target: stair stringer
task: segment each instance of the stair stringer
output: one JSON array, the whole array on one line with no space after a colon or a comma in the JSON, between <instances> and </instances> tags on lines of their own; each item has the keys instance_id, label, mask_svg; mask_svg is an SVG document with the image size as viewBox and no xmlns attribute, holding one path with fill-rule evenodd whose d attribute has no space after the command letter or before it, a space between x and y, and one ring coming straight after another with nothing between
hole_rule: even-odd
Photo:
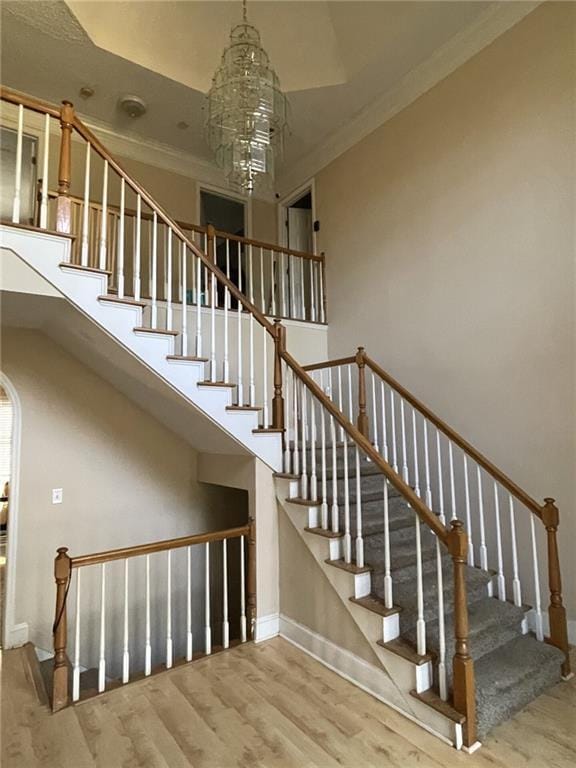
<instances>
[{"instance_id":1,"label":"stair stringer","mask_svg":"<svg viewBox=\"0 0 576 768\"><path fill-rule=\"evenodd\" d=\"M418 665L377 644L378 640L391 640L399 635L398 614L384 618L354 602L349 598L370 595L370 573L354 574L330 564L328 560L337 560L341 556L340 539L330 539L305 530L308 527L316 527L319 507L290 502L290 498L299 497L299 484L297 480L275 477L277 502L315 559L317 564L373 650L380 664L382 673L372 690L382 701L396 709L435 735L459 748L462 744L462 726L440 712L415 698L411 692L416 690L421 693L431 688L432 678L431 662Z\"/></svg>"},{"instance_id":2,"label":"stair stringer","mask_svg":"<svg viewBox=\"0 0 576 768\"><path fill-rule=\"evenodd\" d=\"M258 427L258 413L247 411L226 411L227 406L232 405L232 389L225 387L198 386L205 378L204 363L191 360L168 360L175 352L175 339L173 335L134 330L143 324L143 307L102 301L98 298L107 294L107 274L96 271L82 270L72 266L66 266L70 259L71 239L43 232L25 230L7 226L0 226L2 237L1 247L13 253L57 290L76 308L192 405L249 451L275 470L280 470L282 463L282 441L279 433L252 432Z\"/></svg>"}]
</instances>

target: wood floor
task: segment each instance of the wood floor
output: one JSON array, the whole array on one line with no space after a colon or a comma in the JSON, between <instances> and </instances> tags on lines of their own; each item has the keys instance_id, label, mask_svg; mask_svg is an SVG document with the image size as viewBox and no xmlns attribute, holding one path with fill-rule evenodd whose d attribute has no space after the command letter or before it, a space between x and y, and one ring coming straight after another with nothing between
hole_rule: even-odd
<instances>
[{"instance_id":1,"label":"wood floor","mask_svg":"<svg viewBox=\"0 0 576 768\"><path fill-rule=\"evenodd\" d=\"M327 767L356 768L393 766L427 768L462 766L469 768L565 768L576 765L576 682L561 684L497 730L480 751L469 757L452 749L278 637L260 645L248 644L95 698L53 715L40 705L28 680L23 651L5 651L3 660L1 768L141 768L225 768L232 765L242 768Z\"/></svg>"}]
</instances>

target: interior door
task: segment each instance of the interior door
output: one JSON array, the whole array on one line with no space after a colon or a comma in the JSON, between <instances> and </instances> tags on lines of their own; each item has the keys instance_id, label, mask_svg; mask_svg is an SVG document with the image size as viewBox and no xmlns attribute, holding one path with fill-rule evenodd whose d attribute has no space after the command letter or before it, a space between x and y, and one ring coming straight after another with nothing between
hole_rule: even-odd
<instances>
[{"instance_id":1,"label":"interior door","mask_svg":"<svg viewBox=\"0 0 576 768\"><path fill-rule=\"evenodd\" d=\"M312 236L312 213L310 209L291 207L287 209L287 240L289 248L310 253L313 247ZM309 302L309 285L306 284L304 270L304 260L299 258L291 257L290 282L291 299L293 310L299 318L306 319L307 315L306 309Z\"/></svg>"}]
</instances>

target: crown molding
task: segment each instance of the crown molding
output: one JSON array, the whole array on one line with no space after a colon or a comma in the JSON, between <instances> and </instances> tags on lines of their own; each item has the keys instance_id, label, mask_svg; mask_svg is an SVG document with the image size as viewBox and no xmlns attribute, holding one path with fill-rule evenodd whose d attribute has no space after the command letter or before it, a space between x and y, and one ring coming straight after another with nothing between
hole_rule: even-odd
<instances>
[{"instance_id":1,"label":"crown molding","mask_svg":"<svg viewBox=\"0 0 576 768\"><path fill-rule=\"evenodd\" d=\"M311 178L335 159L404 109L530 13L541 4L542 0L524 2L497 2L485 10L474 22L454 36L423 62L404 76L395 86L359 113L345 125L336 131L320 146L316 147L297 162L278 179L277 190L279 195L284 196Z\"/></svg>"}]
</instances>

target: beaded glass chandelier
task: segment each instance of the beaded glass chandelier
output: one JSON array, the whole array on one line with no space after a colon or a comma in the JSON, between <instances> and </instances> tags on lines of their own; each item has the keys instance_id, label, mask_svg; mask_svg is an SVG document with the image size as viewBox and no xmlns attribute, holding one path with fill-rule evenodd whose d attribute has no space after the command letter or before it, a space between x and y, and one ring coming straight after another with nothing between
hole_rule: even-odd
<instances>
[{"instance_id":1,"label":"beaded glass chandelier","mask_svg":"<svg viewBox=\"0 0 576 768\"><path fill-rule=\"evenodd\" d=\"M262 189L271 188L274 175L276 157L281 154L287 125L288 102L280 87L278 77L272 68L267 54L262 47L258 30L247 22L246 0L243 0L243 21L232 28L230 35L230 42L223 52L220 64L213 78L208 97L206 132L208 142L215 155L217 164L222 168L231 187L251 194L256 188Z\"/></svg>"}]
</instances>

